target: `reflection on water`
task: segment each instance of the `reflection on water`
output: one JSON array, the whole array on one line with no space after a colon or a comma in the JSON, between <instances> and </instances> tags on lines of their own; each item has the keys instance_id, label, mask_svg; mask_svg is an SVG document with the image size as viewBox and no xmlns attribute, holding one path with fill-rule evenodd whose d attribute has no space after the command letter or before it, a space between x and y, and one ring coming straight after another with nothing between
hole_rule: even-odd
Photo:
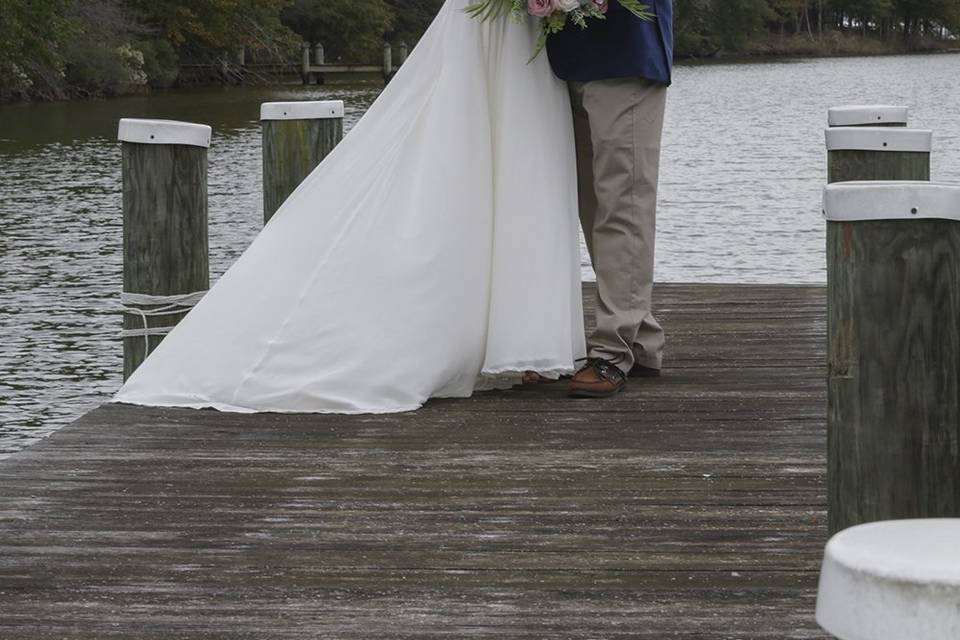
<instances>
[{"instance_id":1,"label":"reflection on water","mask_svg":"<svg viewBox=\"0 0 960 640\"><path fill-rule=\"evenodd\" d=\"M259 104L264 101L293 99L343 99L349 106L346 113L347 126L354 124L381 89L378 84L320 88L219 90L88 102L0 107L0 313L0 456L20 449L107 399L121 383L122 349L118 337L119 317L115 312L122 281L122 229L120 151L116 138L117 120L122 117L156 117L208 123L214 126L214 141L209 154L210 252L212 277L217 278L235 260L262 226L261 208Z\"/></svg>"},{"instance_id":2,"label":"reflection on water","mask_svg":"<svg viewBox=\"0 0 960 640\"><path fill-rule=\"evenodd\" d=\"M911 125L934 129L933 180L960 182L960 120L953 105L960 96L960 54L834 59L755 64L681 67L670 93L664 141L658 245L657 277L659 281L788 282L825 282L824 227L819 218L821 188L826 179L823 131L828 106L857 103L890 103L911 105Z\"/></svg>"},{"instance_id":3,"label":"reflection on water","mask_svg":"<svg viewBox=\"0 0 960 640\"><path fill-rule=\"evenodd\" d=\"M0 106L0 455L18 450L100 403L119 387L122 362L115 306L121 283L121 196L119 147L114 138L120 117L170 118L212 124L215 133L210 155L211 271L216 278L231 264L259 230L261 220L259 103L273 100L344 99L349 130L380 90L376 84L346 86L211 90L90 102ZM913 105L912 122L935 129L934 179L960 181L960 123L953 110L960 97L960 54L680 67L670 92L664 143L658 234L657 280L668 282L824 282L823 225L819 217L819 193L825 178L822 130L828 105L858 102L892 102Z\"/></svg>"}]
</instances>

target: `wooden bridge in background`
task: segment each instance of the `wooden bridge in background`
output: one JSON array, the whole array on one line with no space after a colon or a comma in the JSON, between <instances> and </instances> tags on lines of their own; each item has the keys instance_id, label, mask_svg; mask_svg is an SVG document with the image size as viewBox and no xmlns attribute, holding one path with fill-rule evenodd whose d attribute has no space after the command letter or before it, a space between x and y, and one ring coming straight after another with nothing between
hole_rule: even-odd
<instances>
[{"instance_id":1,"label":"wooden bridge in background","mask_svg":"<svg viewBox=\"0 0 960 640\"><path fill-rule=\"evenodd\" d=\"M302 46L301 76L304 84L317 83L323 83L327 75L331 74L352 73L381 73L385 81L390 81L399 66L405 62L408 55L408 46L405 42L400 44L398 55L397 64L395 68L392 44L384 43L382 66L335 63L326 63L324 48L322 44L311 45L305 42ZM311 57L311 48L313 53Z\"/></svg>"},{"instance_id":2,"label":"wooden bridge in background","mask_svg":"<svg viewBox=\"0 0 960 640\"><path fill-rule=\"evenodd\" d=\"M298 65L295 61L283 62L279 61L255 62L248 59L246 48L240 47L232 51L223 51L217 59L211 62L197 63L182 63L179 68L184 72L214 71L226 81L240 83L252 76L264 80L273 77L299 73L304 84L322 84L329 75L346 74L380 74L388 82L408 57L409 47L405 42L400 44L395 58L393 46L385 42L383 50L383 61L381 65L358 64L339 62L330 63L326 61L323 44L312 45L304 41L302 45L301 61Z\"/></svg>"},{"instance_id":3,"label":"wooden bridge in background","mask_svg":"<svg viewBox=\"0 0 960 640\"><path fill-rule=\"evenodd\" d=\"M656 289L658 314L670 334L666 375L632 382L627 392L607 401L577 401L564 398L562 384L479 394L472 399L432 401L419 412L381 416L245 415L107 405L0 465L0 639L111 638L414 638L441 637L543 638L824 639L813 618L818 571L826 533L825 456L825 295L823 287L675 285Z\"/></svg>"}]
</instances>

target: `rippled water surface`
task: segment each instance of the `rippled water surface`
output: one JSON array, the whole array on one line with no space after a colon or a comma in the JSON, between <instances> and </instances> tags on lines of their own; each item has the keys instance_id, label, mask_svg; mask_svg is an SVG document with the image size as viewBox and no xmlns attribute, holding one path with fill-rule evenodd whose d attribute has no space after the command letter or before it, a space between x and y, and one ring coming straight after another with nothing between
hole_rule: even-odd
<instances>
[{"instance_id":1,"label":"rippled water surface","mask_svg":"<svg viewBox=\"0 0 960 640\"><path fill-rule=\"evenodd\" d=\"M115 307L121 284L121 188L119 147L114 138L120 117L158 117L212 124L215 138L210 151L210 249L213 277L221 275L259 231L261 219L259 103L274 100L344 99L348 130L380 92L377 84L344 86L216 90L89 102L0 106L0 456L20 449L104 401L121 383L122 358ZM819 193L825 178L823 142L824 113L829 105L860 102L892 102L912 105L912 124L935 129L934 179L960 182L960 54L679 67L670 93L664 141L658 233L657 280L663 282L724 282L815 283L824 281L823 224L819 216Z\"/></svg>"}]
</instances>

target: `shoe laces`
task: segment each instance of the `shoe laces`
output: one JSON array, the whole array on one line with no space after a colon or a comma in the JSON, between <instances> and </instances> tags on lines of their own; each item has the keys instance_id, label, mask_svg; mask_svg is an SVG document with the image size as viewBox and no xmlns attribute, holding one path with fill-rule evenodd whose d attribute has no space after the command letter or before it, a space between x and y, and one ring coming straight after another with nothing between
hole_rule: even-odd
<instances>
[{"instance_id":1,"label":"shoe laces","mask_svg":"<svg viewBox=\"0 0 960 640\"><path fill-rule=\"evenodd\" d=\"M577 359L574 363L585 362L581 368L593 368L605 379L618 382L626 377L624 373L617 365L625 359L624 353L612 358L596 357L588 357Z\"/></svg>"}]
</instances>

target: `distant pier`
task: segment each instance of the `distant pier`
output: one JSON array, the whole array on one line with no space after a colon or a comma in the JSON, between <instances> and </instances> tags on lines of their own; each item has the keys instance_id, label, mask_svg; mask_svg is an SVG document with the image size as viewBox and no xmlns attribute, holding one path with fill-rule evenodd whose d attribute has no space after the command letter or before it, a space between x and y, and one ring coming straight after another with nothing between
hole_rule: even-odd
<instances>
[{"instance_id":1,"label":"distant pier","mask_svg":"<svg viewBox=\"0 0 960 640\"><path fill-rule=\"evenodd\" d=\"M334 74L357 73L381 73L385 81L389 81L404 62L408 56L408 47L407 43L401 43L395 60L393 46L388 43L384 44L382 66L349 64L340 62L331 63L326 60L324 47L321 43L312 45L305 42L302 46L301 75L304 85L313 83L322 84L328 75Z\"/></svg>"},{"instance_id":2,"label":"distant pier","mask_svg":"<svg viewBox=\"0 0 960 640\"><path fill-rule=\"evenodd\" d=\"M281 61L255 61L246 56L246 48L240 47L232 51L223 51L219 57L207 62L179 64L181 72L192 76L205 74L214 75L229 83L240 84L251 78L262 81L274 78L299 74L303 84L323 84L329 76L348 74L377 74L389 81L408 57L410 47L405 43L400 43L396 48L390 43L384 43L382 64L363 64L341 61L327 61L323 45L304 42L301 48L301 58L298 64L297 60Z\"/></svg>"}]
</instances>

